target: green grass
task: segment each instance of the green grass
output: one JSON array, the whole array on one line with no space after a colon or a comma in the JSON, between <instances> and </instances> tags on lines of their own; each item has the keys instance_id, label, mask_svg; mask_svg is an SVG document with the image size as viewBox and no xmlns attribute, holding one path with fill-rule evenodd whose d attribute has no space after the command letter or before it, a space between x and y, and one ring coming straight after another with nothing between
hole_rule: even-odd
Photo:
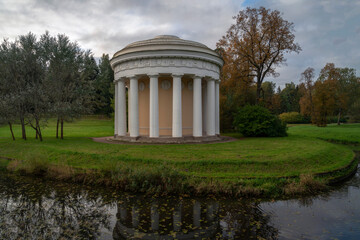
<instances>
[{"instance_id":1,"label":"green grass","mask_svg":"<svg viewBox=\"0 0 360 240\"><path fill-rule=\"evenodd\" d=\"M311 125L294 125L291 127L289 127L289 133L293 135L301 136L310 137L338 142L349 143L355 143L360 144L360 123L355 124L342 124L339 126L335 124L330 124L326 127L318 127Z\"/></svg>"},{"instance_id":2,"label":"green grass","mask_svg":"<svg viewBox=\"0 0 360 240\"><path fill-rule=\"evenodd\" d=\"M330 126L326 128L319 128L312 126L294 126L289 129L289 137L281 138L240 138L235 142L208 144L163 145L136 145L110 144L93 142L89 137L111 136L113 132L113 121L109 119L100 119L93 117L65 125L65 140L55 139L55 121L50 121L47 128L43 130L44 139L43 143L34 139L34 130L27 129L29 139L25 141L20 138L20 126L14 126L16 141L11 140L9 131L7 126L0 127L0 156L14 158L22 161L23 165L30 164L35 161L44 168L44 161L51 165L68 166L78 169L95 170L103 173L113 179L121 179L130 185L128 178L137 179L137 185L156 177L163 181L174 176L179 177L189 184L205 184L215 181L228 187L237 186L257 188L268 193L275 189L278 184L287 184L277 179L283 177L298 177L305 174L315 174L335 170L349 164L355 155L349 146L330 143L319 139L345 140L353 142L359 141L360 131L360 124L337 126ZM144 184L143 189L152 184ZM236 133L233 137L242 137ZM275 179L270 181L269 177Z\"/></svg>"}]
</instances>

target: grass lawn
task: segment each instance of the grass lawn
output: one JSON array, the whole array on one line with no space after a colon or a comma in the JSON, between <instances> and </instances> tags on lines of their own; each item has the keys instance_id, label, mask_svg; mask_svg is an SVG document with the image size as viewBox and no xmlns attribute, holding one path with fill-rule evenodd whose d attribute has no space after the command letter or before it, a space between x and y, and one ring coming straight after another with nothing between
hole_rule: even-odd
<instances>
[{"instance_id":1,"label":"grass lawn","mask_svg":"<svg viewBox=\"0 0 360 240\"><path fill-rule=\"evenodd\" d=\"M34 139L34 131L29 128L27 132L29 138L26 142L20 138L20 126L14 126L16 141L11 140L9 131L7 126L0 127L0 156L13 158L21 160L20 167L33 169L33 165L38 165L47 168L48 164L60 166L69 166L73 168L87 170L95 170L110 178L124 182L129 185L133 184L135 191L140 184L142 189L155 186L157 181L167 181L176 185L179 180L198 185L204 183L208 185L214 181L220 184L225 184L228 189L232 186L255 187L268 194L275 190L280 182L284 185L284 181L276 180L269 180L269 178L277 179L281 177L298 177L304 174L315 174L335 170L349 164L354 157L351 147L327 142L317 138L356 142L360 142L360 124L346 125L339 126L333 125L326 128L319 128L312 126L294 126L289 128L289 137L279 138L241 138L234 142L210 144L158 145L133 145L111 144L93 142L89 137L109 136L113 134L113 121L108 119L99 119L92 117L64 125L65 140L55 139L55 121L50 121L47 128L43 130L44 139L43 143ZM6 166L7 162L0 159L0 165ZM159 178L153 183L152 178Z\"/></svg>"},{"instance_id":2,"label":"grass lawn","mask_svg":"<svg viewBox=\"0 0 360 240\"><path fill-rule=\"evenodd\" d=\"M360 144L360 123L355 124L342 124L339 126L336 124L330 124L326 127L318 127L311 125L295 125L289 128L288 132L292 135L302 136L309 137L338 142L349 143L355 143Z\"/></svg>"}]
</instances>

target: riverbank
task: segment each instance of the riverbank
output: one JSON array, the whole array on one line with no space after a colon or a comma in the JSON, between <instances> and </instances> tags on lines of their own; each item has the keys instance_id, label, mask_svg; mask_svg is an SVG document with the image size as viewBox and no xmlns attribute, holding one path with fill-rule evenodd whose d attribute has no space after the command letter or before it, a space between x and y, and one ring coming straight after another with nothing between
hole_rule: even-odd
<instances>
[{"instance_id":1,"label":"riverbank","mask_svg":"<svg viewBox=\"0 0 360 240\"><path fill-rule=\"evenodd\" d=\"M235 134L231 134L237 141L227 143L175 145L119 145L93 142L90 138L112 135L113 129L112 120L89 118L74 123L65 125L65 140L59 140L54 137L54 122L50 122L48 128L44 130L44 143L34 139L11 141L7 127L0 127L0 156L10 158L14 160L0 160L0 166L21 174L29 174L57 180L112 186L126 191L152 193L190 194L194 195L215 194L234 196L251 196L274 197L311 193L325 189L327 184L333 180L347 175L355 169L357 164L353 150L357 150L359 146L348 146L332 143L319 139L324 133L312 135L318 127L310 126L294 126L289 129L289 137L281 138L244 138ZM353 142L358 141L360 129L360 124L354 124L347 127L330 126L321 131L336 131L335 137L341 136L340 140L349 139ZM19 137L19 128L15 126L15 135ZM344 128L340 132L338 128ZM345 137L350 134L350 138Z\"/></svg>"}]
</instances>

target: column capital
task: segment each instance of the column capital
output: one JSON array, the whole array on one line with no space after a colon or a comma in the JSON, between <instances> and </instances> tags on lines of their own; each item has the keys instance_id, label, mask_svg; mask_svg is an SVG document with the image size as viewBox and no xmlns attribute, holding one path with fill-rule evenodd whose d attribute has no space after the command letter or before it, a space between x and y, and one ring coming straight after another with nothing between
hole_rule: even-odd
<instances>
[{"instance_id":1,"label":"column capital","mask_svg":"<svg viewBox=\"0 0 360 240\"><path fill-rule=\"evenodd\" d=\"M132 75L125 78L128 79L132 79L139 80L140 77L141 79L142 75Z\"/></svg>"},{"instance_id":2,"label":"column capital","mask_svg":"<svg viewBox=\"0 0 360 240\"><path fill-rule=\"evenodd\" d=\"M120 81L124 82L128 79L125 77L121 77L116 81Z\"/></svg>"},{"instance_id":3,"label":"column capital","mask_svg":"<svg viewBox=\"0 0 360 240\"><path fill-rule=\"evenodd\" d=\"M181 74L172 74L170 75L174 78L181 78L185 75Z\"/></svg>"},{"instance_id":4,"label":"column capital","mask_svg":"<svg viewBox=\"0 0 360 240\"><path fill-rule=\"evenodd\" d=\"M159 76L159 74L148 74L146 75L150 78L158 78Z\"/></svg>"},{"instance_id":5,"label":"column capital","mask_svg":"<svg viewBox=\"0 0 360 240\"><path fill-rule=\"evenodd\" d=\"M216 81L216 79L210 77L206 77L205 80L208 81Z\"/></svg>"}]
</instances>

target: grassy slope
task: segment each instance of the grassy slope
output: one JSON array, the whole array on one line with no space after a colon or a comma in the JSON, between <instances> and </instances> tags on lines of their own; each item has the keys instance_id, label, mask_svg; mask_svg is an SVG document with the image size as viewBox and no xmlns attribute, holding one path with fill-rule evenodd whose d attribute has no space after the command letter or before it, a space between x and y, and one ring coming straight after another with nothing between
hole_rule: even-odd
<instances>
[{"instance_id":1,"label":"grassy slope","mask_svg":"<svg viewBox=\"0 0 360 240\"><path fill-rule=\"evenodd\" d=\"M113 125L111 120L93 118L79 121L75 123L65 125L65 141L53 138L55 122L50 122L48 128L44 130L44 142L39 142L31 137L26 141L19 139L14 142L10 140L7 126L0 128L0 156L12 157L20 160L36 158L49 160L54 163L68 165L81 168L102 169L114 169L124 167L128 169L153 169L163 166L173 169L185 175L223 179L252 178L291 176L309 173L317 173L336 169L348 164L353 157L353 152L346 146L333 144L314 138L319 137L344 140L359 141L360 124L337 127L319 128L312 126L300 126L290 127L288 138L249 138L227 143L191 145L121 145L96 143L87 137L110 136L113 132ZM20 134L19 126L15 126L15 133L18 139ZM33 135L33 131L29 129L27 133Z\"/></svg>"},{"instance_id":2,"label":"grassy slope","mask_svg":"<svg viewBox=\"0 0 360 240\"><path fill-rule=\"evenodd\" d=\"M326 127L317 127L310 125L302 125L294 126L289 128L289 133L293 135L310 137L317 138L325 140L330 140L347 143L355 143L360 144L360 123L355 124L343 124L339 126L335 124L331 124Z\"/></svg>"}]
</instances>

